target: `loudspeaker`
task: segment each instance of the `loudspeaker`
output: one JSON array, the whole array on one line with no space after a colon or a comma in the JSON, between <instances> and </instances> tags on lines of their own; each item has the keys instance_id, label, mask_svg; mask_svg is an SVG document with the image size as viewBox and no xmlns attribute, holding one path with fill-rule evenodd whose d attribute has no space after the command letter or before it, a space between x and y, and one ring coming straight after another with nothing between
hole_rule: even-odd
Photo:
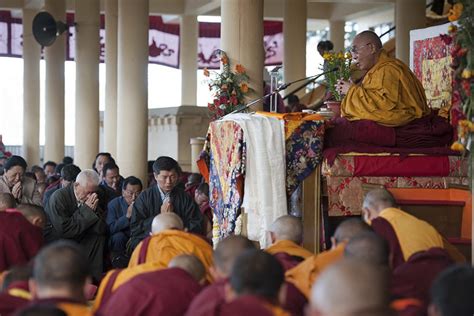
<instances>
[{"instance_id":1,"label":"loudspeaker","mask_svg":"<svg viewBox=\"0 0 474 316\"><path fill-rule=\"evenodd\" d=\"M48 46L52 45L58 36L59 36L66 30L67 26L66 24L60 21L56 21L52 15L47 12L40 12L34 17L32 25L32 31L35 38L38 43L42 46Z\"/></svg>"}]
</instances>

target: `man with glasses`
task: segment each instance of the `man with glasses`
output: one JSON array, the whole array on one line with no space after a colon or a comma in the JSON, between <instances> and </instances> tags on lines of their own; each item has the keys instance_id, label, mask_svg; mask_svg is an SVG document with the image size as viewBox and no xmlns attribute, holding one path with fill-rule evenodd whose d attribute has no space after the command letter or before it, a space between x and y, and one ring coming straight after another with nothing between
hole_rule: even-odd
<instances>
[{"instance_id":1,"label":"man with glasses","mask_svg":"<svg viewBox=\"0 0 474 316\"><path fill-rule=\"evenodd\" d=\"M106 221L109 229L109 248L111 255L112 264L114 267L121 268L126 267L128 263L127 256L125 255L127 243L130 238L130 219L132 215L133 204L143 188L141 180L133 176L129 176L123 181L122 190L122 196L116 197L108 203L107 212L107 217Z\"/></svg>"},{"instance_id":2,"label":"man with glasses","mask_svg":"<svg viewBox=\"0 0 474 316\"><path fill-rule=\"evenodd\" d=\"M184 190L184 186L178 185L178 180L181 173L181 168L176 160L169 157L163 156L158 158L153 165L153 172L157 184L149 188L140 194L134 204L130 223L131 233L131 240L130 245L132 250L137 246L140 241L149 236L153 219L157 214L164 213L174 212L181 218L187 231L202 234L202 223L203 219L198 206L194 201Z\"/></svg>"},{"instance_id":3,"label":"man with glasses","mask_svg":"<svg viewBox=\"0 0 474 316\"><path fill-rule=\"evenodd\" d=\"M358 84L340 80L336 87L341 94L345 95L341 105L341 115L351 121L360 120L371 120L386 126L402 126L417 118L427 115L430 111L427 105L424 89L421 83L406 65L399 60L389 57L382 48L382 44L378 36L373 31L364 31L355 37L351 50L353 62L359 69L367 72L362 81Z\"/></svg>"}]
</instances>

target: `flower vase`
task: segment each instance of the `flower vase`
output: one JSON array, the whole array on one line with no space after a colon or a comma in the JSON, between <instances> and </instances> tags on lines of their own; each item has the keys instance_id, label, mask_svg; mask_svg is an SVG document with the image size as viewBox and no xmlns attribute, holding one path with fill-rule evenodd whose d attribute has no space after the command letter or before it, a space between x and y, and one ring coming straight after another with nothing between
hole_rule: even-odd
<instances>
[{"instance_id":1,"label":"flower vase","mask_svg":"<svg viewBox=\"0 0 474 316\"><path fill-rule=\"evenodd\" d=\"M333 101L326 101L325 104L328 109L332 112L334 113L334 117L340 117L341 115L340 109L341 103L341 101L337 101L331 100Z\"/></svg>"}]
</instances>

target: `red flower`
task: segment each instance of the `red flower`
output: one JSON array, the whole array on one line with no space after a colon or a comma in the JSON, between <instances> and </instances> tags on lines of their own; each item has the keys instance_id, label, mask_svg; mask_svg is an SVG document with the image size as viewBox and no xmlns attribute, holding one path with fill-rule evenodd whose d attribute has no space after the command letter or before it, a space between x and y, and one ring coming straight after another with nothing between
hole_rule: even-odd
<instances>
[{"instance_id":1,"label":"red flower","mask_svg":"<svg viewBox=\"0 0 474 316\"><path fill-rule=\"evenodd\" d=\"M231 104L235 106L236 104L237 106L238 101L236 97L236 96L233 95L230 99Z\"/></svg>"},{"instance_id":2,"label":"red flower","mask_svg":"<svg viewBox=\"0 0 474 316\"><path fill-rule=\"evenodd\" d=\"M226 96L221 96L219 102L220 100L220 104L227 104L228 102L228 100Z\"/></svg>"},{"instance_id":3,"label":"red flower","mask_svg":"<svg viewBox=\"0 0 474 316\"><path fill-rule=\"evenodd\" d=\"M470 81L467 79L461 81L463 82L461 83L466 96L469 97L471 96Z\"/></svg>"},{"instance_id":4,"label":"red flower","mask_svg":"<svg viewBox=\"0 0 474 316\"><path fill-rule=\"evenodd\" d=\"M441 39L444 43L446 45L450 45L452 42L453 38L451 36L444 34L440 34Z\"/></svg>"}]
</instances>

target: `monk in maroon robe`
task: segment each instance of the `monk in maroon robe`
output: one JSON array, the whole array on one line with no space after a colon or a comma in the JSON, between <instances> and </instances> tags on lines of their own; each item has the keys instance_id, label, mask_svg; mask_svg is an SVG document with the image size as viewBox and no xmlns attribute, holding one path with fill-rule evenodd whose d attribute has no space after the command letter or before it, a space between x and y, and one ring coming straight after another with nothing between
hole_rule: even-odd
<instances>
[{"instance_id":1,"label":"monk in maroon robe","mask_svg":"<svg viewBox=\"0 0 474 316\"><path fill-rule=\"evenodd\" d=\"M123 316L151 316L156 315L179 316L184 314L194 297L198 294L201 289L201 284L205 279L205 267L196 256L189 255L181 255L174 258L170 263L170 268L146 273L136 276L116 290L101 310L104 315Z\"/></svg>"},{"instance_id":2,"label":"monk in maroon robe","mask_svg":"<svg viewBox=\"0 0 474 316\"><path fill-rule=\"evenodd\" d=\"M225 301L219 302L215 300L204 302L199 305L194 303L188 310L187 315L192 315L196 316L205 315L245 315L249 316L256 315L291 315L280 306L278 299L284 280L284 271L280 263L271 255L262 251L253 249L245 251L235 260L226 289Z\"/></svg>"},{"instance_id":3,"label":"monk in maroon robe","mask_svg":"<svg viewBox=\"0 0 474 316\"><path fill-rule=\"evenodd\" d=\"M45 215L42 207L34 205L23 205L17 210L11 210L0 212L0 272L4 271L15 265L25 264L36 255L43 244L43 235L42 228L44 227Z\"/></svg>"}]
</instances>

